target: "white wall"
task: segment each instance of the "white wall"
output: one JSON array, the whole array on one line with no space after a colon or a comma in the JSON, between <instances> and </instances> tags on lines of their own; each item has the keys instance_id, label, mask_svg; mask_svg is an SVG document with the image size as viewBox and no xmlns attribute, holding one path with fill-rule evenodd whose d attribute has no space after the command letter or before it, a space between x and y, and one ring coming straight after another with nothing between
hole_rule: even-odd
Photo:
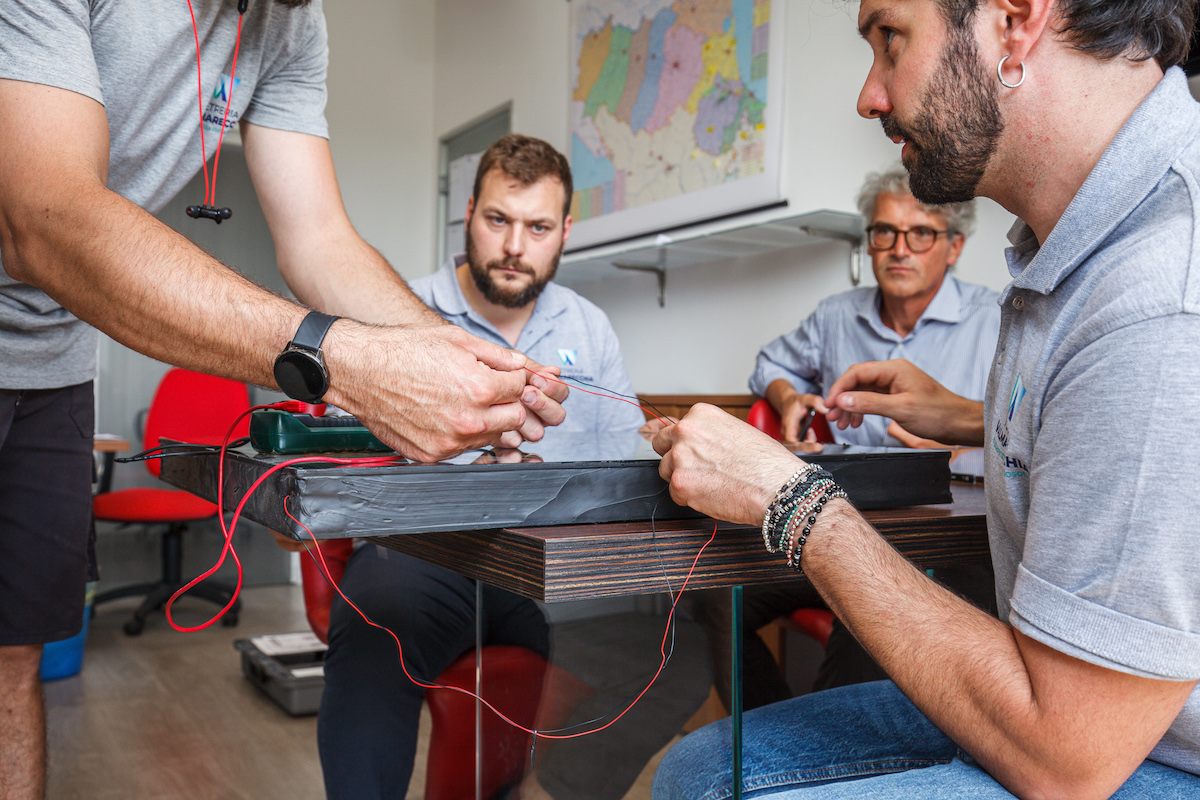
<instances>
[{"instance_id":1,"label":"white wall","mask_svg":"<svg viewBox=\"0 0 1200 800\"><path fill-rule=\"evenodd\" d=\"M435 254L437 146L433 124L434 60L434 0L331 0L324 4L330 48L328 120L331 146L346 207L360 234L383 254L402 275L411 279L428 273Z\"/></svg>"},{"instance_id":2,"label":"white wall","mask_svg":"<svg viewBox=\"0 0 1200 800\"><path fill-rule=\"evenodd\" d=\"M605 309L619 334L636 389L652 393L742 393L759 346L796 325L824 296L849 288L846 244L827 243L798 248L778 255L679 269L669 274L665 309L657 306L655 280L648 275L623 275L574 288ZM853 211L853 200L865 172L885 167L899 157L898 149L884 137L878 124L858 118L854 105L869 64L870 51L856 33L857 4L835 0L773 0L785 9L787 29L786 105L783 187L792 208L798 212L825 208ZM561 0L527 0L499 3L489 0L441 0L436 9L434 128L438 137L511 99L513 106L513 129L566 147L570 4ZM981 202L979 233L968 243L958 275L999 289L1008 281L1001 252L1012 217L989 201Z\"/></svg>"}]
</instances>

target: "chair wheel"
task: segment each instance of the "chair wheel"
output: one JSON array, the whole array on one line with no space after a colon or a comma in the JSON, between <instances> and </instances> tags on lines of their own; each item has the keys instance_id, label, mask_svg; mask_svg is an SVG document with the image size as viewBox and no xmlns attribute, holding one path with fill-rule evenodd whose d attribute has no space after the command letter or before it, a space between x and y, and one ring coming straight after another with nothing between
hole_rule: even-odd
<instances>
[{"instance_id":1,"label":"chair wheel","mask_svg":"<svg viewBox=\"0 0 1200 800\"><path fill-rule=\"evenodd\" d=\"M221 620L223 627L233 627L237 626L239 621L238 614L235 612L229 612L224 615Z\"/></svg>"},{"instance_id":2,"label":"chair wheel","mask_svg":"<svg viewBox=\"0 0 1200 800\"><path fill-rule=\"evenodd\" d=\"M136 619L128 620L123 626L123 629L126 635L131 636L136 636L142 634L144 627L144 621Z\"/></svg>"}]
</instances>

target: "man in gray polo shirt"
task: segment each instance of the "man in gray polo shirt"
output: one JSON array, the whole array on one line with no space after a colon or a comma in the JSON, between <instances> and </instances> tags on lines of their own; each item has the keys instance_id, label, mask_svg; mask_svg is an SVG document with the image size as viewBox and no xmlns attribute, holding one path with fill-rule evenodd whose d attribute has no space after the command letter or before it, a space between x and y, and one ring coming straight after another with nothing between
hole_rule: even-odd
<instances>
[{"instance_id":1,"label":"man in gray polo shirt","mask_svg":"<svg viewBox=\"0 0 1200 800\"><path fill-rule=\"evenodd\" d=\"M566 158L543 140L512 134L493 144L481 157L467 213L467 254L451 258L436 274L412 282L412 290L441 316L487 341L516 349L599 391L636 400L615 333L603 311L574 292L552 281L570 229L571 174ZM400 797L408 786L416 750L418 722L424 691L399 671L394 640L369 627L339 596L332 602L318 738L327 795L332 798ZM624 795L648 759L672 738L707 693L712 680L703 659L703 636L695 624L681 619L675 630L674 655L655 685L617 727L579 739L538 744L538 769L519 790L523 799L616 800ZM370 618L396 632L413 676L430 682L463 653L476 646L476 583L441 567L370 544L362 544L348 561L341 588ZM663 630L658 616L636 614L568 624L568 631L552 638L537 603L484 584L482 622L485 644L520 645L550 658L598 690L573 722L584 723L619 709L639 692L656 667ZM624 433L635 447L645 417L635 403L575 390L562 404L567 417L541 444L554 447L556 437L574 432ZM581 657L580 630L594 661ZM600 641L620 642L607 651Z\"/></svg>"},{"instance_id":2,"label":"man in gray polo shirt","mask_svg":"<svg viewBox=\"0 0 1200 800\"><path fill-rule=\"evenodd\" d=\"M830 485L793 476L800 462L745 426L703 407L655 439L674 496L707 513L743 522L767 522L768 534L789 534L777 525L781 500L815 505L795 562L893 680L836 689L748 713L742 778L758 797L1182 798L1200 796L1200 557L1195 479L1200 472L1200 249L1200 110L1180 69L1194 26L1195 3L1178 1L1013 3L989 0L862 0L858 24L875 57L857 105L899 143L915 195L928 203L990 196L1018 217L1007 254L1013 281L1004 292L999 342L984 405L955 395L900 361L874 362L853 368L830 389L831 417L841 426L881 412L921 437L985 446L988 523L1001 617L995 621L935 585L894 551ZM729 770L719 765L729 731L708 727L686 739L664 758L655 782L656 798L716 796L729 785ZM721 467L730 448L740 456L736 473Z\"/></svg>"}]
</instances>

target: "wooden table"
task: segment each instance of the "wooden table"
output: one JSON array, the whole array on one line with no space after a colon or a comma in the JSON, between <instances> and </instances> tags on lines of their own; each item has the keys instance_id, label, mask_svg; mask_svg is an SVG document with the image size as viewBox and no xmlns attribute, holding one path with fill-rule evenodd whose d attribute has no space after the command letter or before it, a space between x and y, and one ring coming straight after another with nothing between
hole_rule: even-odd
<instances>
[{"instance_id":1,"label":"wooden table","mask_svg":"<svg viewBox=\"0 0 1200 800\"><path fill-rule=\"evenodd\" d=\"M482 531L429 533L375 538L378 543L530 598L547 602L660 592L680 586L696 555L713 531L714 521L705 518L688 520L517 528ZM869 511L863 514L899 551L922 568L988 563L990 556L986 534L985 505L982 486L955 483L952 504ZM782 563L782 556L765 551L760 529L718 522L718 535L702 556L688 586L694 589L794 580L798 575Z\"/></svg>"}]
</instances>

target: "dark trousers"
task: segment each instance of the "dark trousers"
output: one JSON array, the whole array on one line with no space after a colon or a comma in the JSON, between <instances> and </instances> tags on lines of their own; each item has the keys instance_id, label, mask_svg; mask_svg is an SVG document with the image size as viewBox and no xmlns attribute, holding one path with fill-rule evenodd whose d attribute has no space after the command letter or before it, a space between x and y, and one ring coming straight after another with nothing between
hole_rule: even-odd
<instances>
[{"instance_id":1,"label":"dark trousers","mask_svg":"<svg viewBox=\"0 0 1200 800\"><path fill-rule=\"evenodd\" d=\"M369 626L338 596L331 607L324 689L318 721L318 743L327 795L332 800L368 800L404 797L412 773L424 690L404 676L393 640L387 632ZM476 582L412 557L367 544L353 552L340 586L343 591L369 618L398 634L409 672L421 681L432 682L461 655L476 646ZM487 585L483 587L484 643L519 645L548 656L548 626L536 603Z\"/></svg>"}]
</instances>

